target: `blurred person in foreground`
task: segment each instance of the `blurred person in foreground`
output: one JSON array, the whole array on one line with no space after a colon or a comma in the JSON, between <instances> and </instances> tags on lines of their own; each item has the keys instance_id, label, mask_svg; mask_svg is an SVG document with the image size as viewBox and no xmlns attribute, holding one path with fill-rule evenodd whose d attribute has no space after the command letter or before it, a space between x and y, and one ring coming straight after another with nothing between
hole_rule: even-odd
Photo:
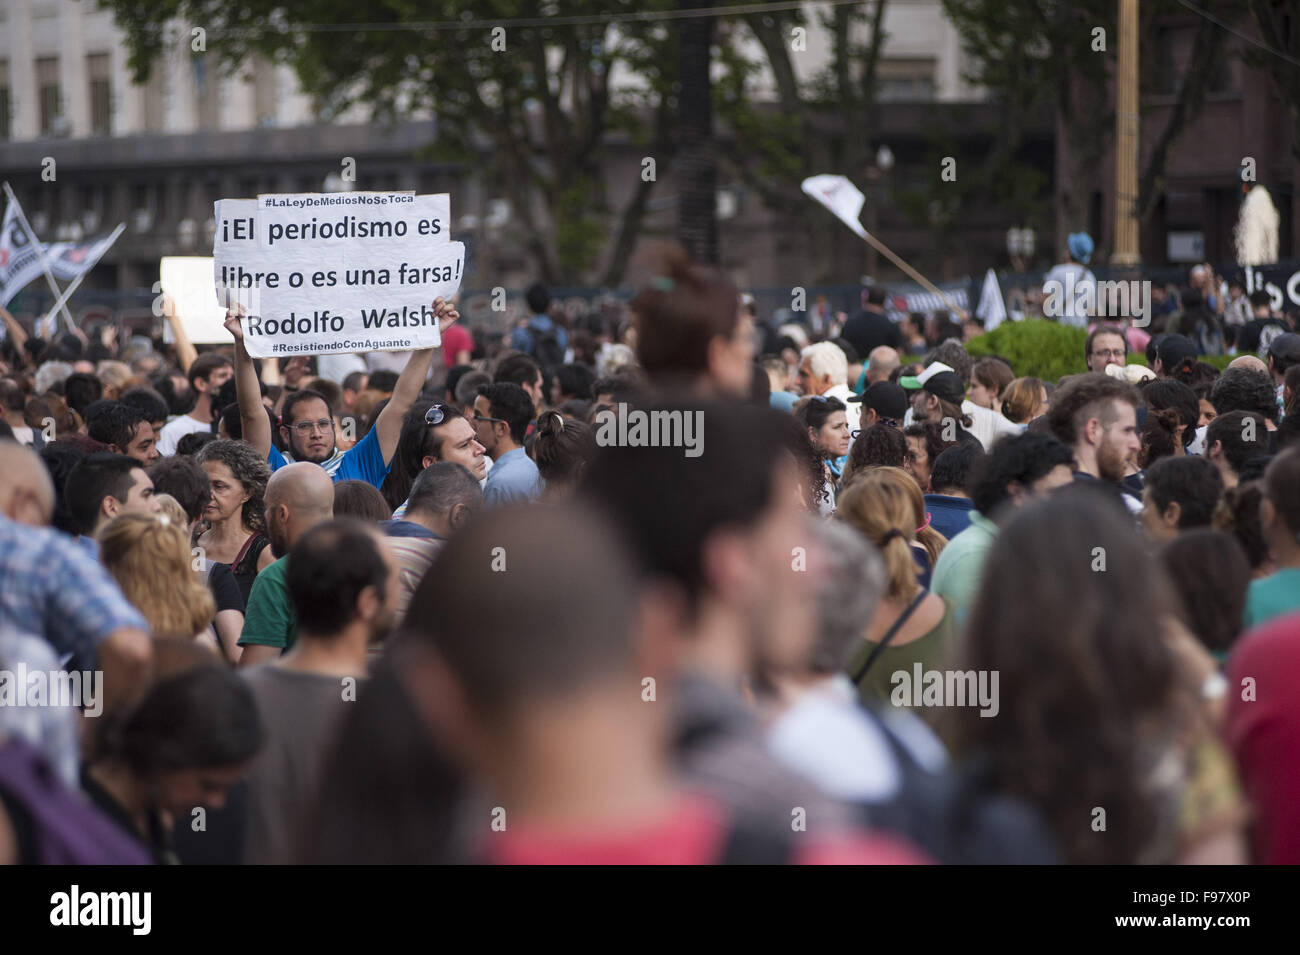
<instances>
[{"instance_id":1,"label":"blurred person in foreground","mask_svg":"<svg viewBox=\"0 0 1300 955\"><path fill-rule=\"evenodd\" d=\"M956 667L999 674L1002 719L985 719L972 707L947 710L946 733L956 757L978 767L991 788L1031 803L1045 816L1069 863L1178 863L1228 864L1245 862L1244 829L1248 813L1229 760L1218 742L1211 701L1204 696L1214 664L1176 619L1170 590L1158 563L1152 562L1131 519L1111 494L1077 483L1017 512L1001 530L990 554Z\"/></svg>"},{"instance_id":2,"label":"blurred person in foreground","mask_svg":"<svg viewBox=\"0 0 1300 955\"><path fill-rule=\"evenodd\" d=\"M485 790L484 810L469 821L469 855L504 864L655 864L871 862L915 862L920 856L893 839L810 827L806 835L791 832L792 805L781 807L781 833L684 784L673 769L671 722L675 696L670 668L680 602L639 584L628 556L594 515L568 504L550 508L491 510L446 545L413 598L408 623L411 658L407 671L414 701L434 736ZM509 573L493 572L494 553L505 551ZM560 597L582 589L589 597L579 606ZM647 705L660 692L664 703Z\"/></svg>"}]
</instances>

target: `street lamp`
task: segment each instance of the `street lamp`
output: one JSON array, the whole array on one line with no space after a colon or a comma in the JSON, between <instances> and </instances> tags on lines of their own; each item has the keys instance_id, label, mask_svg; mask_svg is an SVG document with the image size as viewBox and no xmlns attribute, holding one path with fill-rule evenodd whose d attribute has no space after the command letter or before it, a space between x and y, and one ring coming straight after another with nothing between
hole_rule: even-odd
<instances>
[{"instance_id":1,"label":"street lamp","mask_svg":"<svg viewBox=\"0 0 1300 955\"><path fill-rule=\"evenodd\" d=\"M879 218L878 210L883 198L883 180L895 163L895 156L887 145L883 144L876 151L873 164L867 169L866 176L870 189L870 193L867 205L867 221L865 225L868 232L874 235L877 230ZM875 246L869 246L867 254L867 273L874 279L877 275L879 258Z\"/></svg>"},{"instance_id":2,"label":"street lamp","mask_svg":"<svg viewBox=\"0 0 1300 955\"><path fill-rule=\"evenodd\" d=\"M1014 268L1017 272L1024 272L1033 256L1035 247L1035 234L1032 228L1013 228L1007 229L1006 240L1006 247Z\"/></svg>"}]
</instances>

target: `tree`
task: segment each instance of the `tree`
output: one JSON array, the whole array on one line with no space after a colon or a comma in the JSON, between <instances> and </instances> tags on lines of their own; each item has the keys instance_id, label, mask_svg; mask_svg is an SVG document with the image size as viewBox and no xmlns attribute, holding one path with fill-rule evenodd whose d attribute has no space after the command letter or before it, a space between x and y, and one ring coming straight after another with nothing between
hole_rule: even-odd
<instances>
[{"instance_id":1,"label":"tree","mask_svg":"<svg viewBox=\"0 0 1300 955\"><path fill-rule=\"evenodd\" d=\"M715 22L712 17L692 16L680 20L680 86L678 117L679 156L677 161L679 182L678 237L693 260L715 265L718 259L718 241L716 211L717 172L712 110L711 53ZM709 0L681 0L680 7L683 11L693 11L707 6Z\"/></svg>"},{"instance_id":2,"label":"tree","mask_svg":"<svg viewBox=\"0 0 1300 955\"><path fill-rule=\"evenodd\" d=\"M237 5L220 0L101 0L125 32L136 82L144 82L163 49L168 26L178 21L204 25L209 53L227 70L237 70L257 54L293 66L303 87L334 115L354 103L371 107L376 122L391 122L429 109L436 115L437 135L430 154L470 168L511 201L515 232L546 283L567 284L599 277L614 285L625 269L655 184L671 161L677 38L674 29L644 21L614 23L609 18L631 12L628 0L570 0L565 7L566 20L588 19L551 25L538 21L537 5L518 0L449 0L436 6L440 23L464 23L453 28L429 25L428 7L375 0L356 0L342 8L331 0L247 0ZM614 134L624 136L656 160L656 176L640 178L623 208L611 209L602 168ZM672 9L669 0L638 0L636 12ZM338 23L342 9L350 22L392 25L358 32ZM638 82L614 86L609 80L615 72L635 76Z\"/></svg>"},{"instance_id":3,"label":"tree","mask_svg":"<svg viewBox=\"0 0 1300 955\"><path fill-rule=\"evenodd\" d=\"M1113 86L1110 79L1117 50L1116 2L1105 0L942 0L944 9L960 33L965 51L975 61L967 79L986 88L994 101L1001 104L1009 125L975 180L989 182L997 196L1010 183L997 172L1021 142L1022 119L1047 105L1057 121L1056 234L1061 248L1068 232L1086 224L1090 197L1111 170L1101 166L1114 134ZM1145 217L1154 209L1163 187L1163 176L1172 148L1202 107L1224 49L1224 34L1204 20L1198 29L1192 56L1179 78L1176 100L1167 123L1157 134L1154 147L1140 176L1139 207ZM1141 50L1153 50L1160 23L1174 13L1186 13L1176 0L1150 0L1142 5L1139 45ZM1229 5L1226 0L1206 0L1205 5L1222 13ZM1149 61L1144 60L1141 69L1145 86L1150 75Z\"/></svg>"},{"instance_id":4,"label":"tree","mask_svg":"<svg viewBox=\"0 0 1300 955\"><path fill-rule=\"evenodd\" d=\"M1252 52L1245 61L1250 65L1267 69L1277 94L1287 109L1292 126L1291 145L1293 157L1300 162L1300 68L1295 61L1300 61L1300 11L1289 0L1250 0L1249 5L1264 44L1291 57L1291 61L1272 54Z\"/></svg>"},{"instance_id":5,"label":"tree","mask_svg":"<svg viewBox=\"0 0 1300 955\"><path fill-rule=\"evenodd\" d=\"M748 13L726 23L726 33L720 40L722 74L715 87L715 104L737 147L721 156L727 168L787 222L803 230L802 245L814 251L810 259L820 266L816 280L861 274L865 259L865 243L841 226L829 229L830 213L817 213L799 187L804 178L818 173L839 172L861 184L873 162L871 131L879 55L885 36L882 25L887 0L875 0L874 4L842 5L816 12L817 22L832 40L827 66L802 78L795 64L807 51L808 14L802 9ZM754 106L754 86L766 75L775 84L776 104L770 107ZM762 56L748 55L744 41L756 40Z\"/></svg>"}]
</instances>

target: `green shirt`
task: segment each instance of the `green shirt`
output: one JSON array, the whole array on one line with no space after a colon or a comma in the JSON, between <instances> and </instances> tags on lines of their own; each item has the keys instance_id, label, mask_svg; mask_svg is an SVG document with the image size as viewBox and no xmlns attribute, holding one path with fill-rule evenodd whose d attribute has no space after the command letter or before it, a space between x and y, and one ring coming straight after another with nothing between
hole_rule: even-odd
<instances>
[{"instance_id":1,"label":"green shirt","mask_svg":"<svg viewBox=\"0 0 1300 955\"><path fill-rule=\"evenodd\" d=\"M951 608L945 603L944 616L930 631L913 641L899 645L892 642L878 654L870 669L858 683L859 698L866 704L890 702L893 685L893 673L902 670L911 676L915 664L921 663L923 670L941 669L946 661L953 629L953 616ZM853 676L860 670L876 647L875 643L863 639L845 669Z\"/></svg>"},{"instance_id":2,"label":"green shirt","mask_svg":"<svg viewBox=\"0 0 1300 955\"><path fill-rule=\"evenodd\" d=\"M286 583L287 556L275 561L259 573L254 582L247 605L244 624L238 644L242 646L255 645L278 647L286 650L292 647L297 638L298 628L296 616Z\"/></svg>"},{"instance_id":3,"label":"green shirt","mask_svg":"<svg viewBox=\"0 0 1300 955\"><path fill-rule=\"evenodd\" d=\"M1300 568L1285 568L1268 577L1252 581L1248 589L1243 621L1244 627L1249 628L1258 626L1276 617L1300 610Z\"/></svg>"},{"instance_id":4,"label":"green shirt","mask_svg":"<svg viewBox=\"0 0 1300 955\"><path fill-rule=\"evenodd\" d=\"M953 610L957 626L964 625L966 615L973 605L981 583L986 558L996 539L999 527L977 511L971 511L971 525L954 537L941 552L935 566L931 582L931 592L942 598Z\"/></svg>"}]
</instances>

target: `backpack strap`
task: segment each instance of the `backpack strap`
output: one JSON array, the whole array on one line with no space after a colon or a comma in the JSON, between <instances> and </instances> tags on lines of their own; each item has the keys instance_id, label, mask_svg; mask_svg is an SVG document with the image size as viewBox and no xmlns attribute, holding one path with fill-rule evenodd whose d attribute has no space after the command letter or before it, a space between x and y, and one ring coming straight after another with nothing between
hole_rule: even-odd
<instances>
[{"instance_id":1,"label":"backpack strap","mask_svg":"<svg viewBox=\"0 0 1300 955\"><path fill-rule=\"evenodd\" d=\"M929 592L922 587L918 594L899 616L872 650L863 665L855 674L851 675L852 682L856 685L860 683L872 666L878 657L900 630Z\"/></svg>"},{"instance_id":2,"label":"backpack strap","mask_svg":"<svg viewBox=\"0 0 1300 955\"><path fill-rule=\"evenodd\" d=\"M232 572L241 572L240 567L246 556L253 550L252 559L255 565L261 552L269 541L263 534L255 532L248 537L235 559L230 565Z\"/></svg>"}]
</instances>

